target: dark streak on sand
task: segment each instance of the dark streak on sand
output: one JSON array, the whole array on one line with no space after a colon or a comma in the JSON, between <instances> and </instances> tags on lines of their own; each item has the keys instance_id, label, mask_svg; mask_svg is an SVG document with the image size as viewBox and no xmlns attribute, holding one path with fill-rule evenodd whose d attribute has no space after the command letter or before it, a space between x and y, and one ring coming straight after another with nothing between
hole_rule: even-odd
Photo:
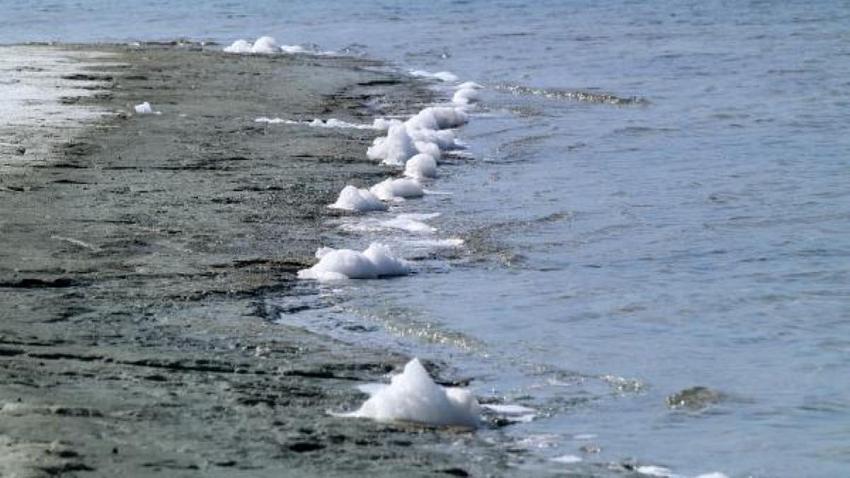
<instances>
[{"instance_id":1,"label":"dark streak on sand","mask_svg":"<svg viewBox=\"0 0 850 478\"><path fill-rule=\"evenodd\" d=\"M0 173L0 399L0 476L13 470L24 476L409 476L502 474L505 460L470 434L384 425L329 416L326 412L352 406L362 399L351 381L375 381L405 359L381 350L364 350L273 323L275 309L264 306L266 295L287 293L297 270L311 263L314 250L322 244L325 207L346 183L366 184L385 174L379 166L364 160L369 132L254 124L254 117L271 115L299 119L328 117L365 122L378 104L391 112L414 111L430 98L423 86L393 75L371 71L372 62L348 58L236 56L167 44L140 47L46 47L113 51L126 67L104 65L72 79L103 81L110 94L76 99L119 112L54 149L50 158ZM461 439L487 459L475 462L443 445ZM148 100L162 115L133 116L132 105Z\"/></svg>"}]
</instances>

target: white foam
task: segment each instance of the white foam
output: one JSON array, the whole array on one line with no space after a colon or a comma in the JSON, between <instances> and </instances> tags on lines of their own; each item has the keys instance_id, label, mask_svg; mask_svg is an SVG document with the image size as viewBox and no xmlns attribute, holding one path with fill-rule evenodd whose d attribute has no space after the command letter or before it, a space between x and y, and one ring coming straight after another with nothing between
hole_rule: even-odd
<instances>
[{"instance_id":1,"label":"white foam","mask_svg":"<svg viewBox=\"0 0 850 478\"><path fill-rule=\"evenodd\" d=\"M399 166L405 165L406 160L418 152L413 140L407 132L406 126L402 123L398 121L391 121L388 131L387 136L381 137L375 139L372 146L368 148L367 155L370 159L381 160L385 164Z\"/></svg>"},{"instance_id":2,"label":"white foam","mask_svg":"<svg viewBox=\"0 0 850 478\"><path fill-rule=\"evenodd\" d=\"M274 118L262 117L257 117L254 121L258 123L279 124L301 124L300 122L291 120L283 119L278 117Z\"/></svg>"},{"instance_id":3,"label":"white foam","mask_svg":"<svg viewBox=\"0 0 850 478\"><path fill-rule=\"evenodd\" d=\"M437 130L455 128L463 125L468 122L468 116L462 109L453 107L427 107L409 119L406 123L410 128L417 129L424 129Z\"/></svg>"},{"instance_id":4,"label":"white foam","mask_svg":"<svg viewBox=\"0 0 850 478\"><path fill-rule=\"evenodd\" d=\"M405 261L394 256L386 246L378 243L372 243L365 251L361 252L345 249L320 248L315 255L319 258L319 262L310 268L298 271L298 279L313 279L321 281L327 281L349 279L373 279L381 277L397 276L409 274L411 270Z\"/></svg>"},{"instance_id":5,"label":"white foam","mask_svg":"<svg viewBox=\"0 0 850 478\"><path fill-rule=\"evenodd\" d=\"M460 247L466 242L462 239L458 238L448 238L446 239L423 239L412 241L408 241L407 244L415 247L440 249L447 248L455 248Z\"/></svg>"},{"instance_id":6,"label":"white foam","mask_svg":"<svg viewBox=\"0 0 850 478\"><path fill-rule=\"evenodd\" d=\"M476 429L480 422L480 409L474 396L467 389L442 387L433 381L418 359L414 358L405 367L401 374L393 376L389 385L371 388L372 396L356 411L342 416L370 418L381 422L406 421L436 426L460 426Z\"/></svg>"},{"instance_id":7,"label":"white foam","mask_svg":"<svg viewBox=\"0 0 850 478\"><path fill-rule=\"evenodd\" d=\"M152 114L155 112L154 111L149 103L150 102L144 102L136 105L135 104L134 109L137 114Z\"/></svg>"},{"instance_id":8,"label":"white foam","mask_svg":"<svg viewBox=\"0 0 850 478\"><path fill-rule=\"evenodd\" d=\"M250 53L257 54L268 54L277 53L280 51L280 47L272 36L262 36L257 38L253 44L245 40L241 39L235 41L229 46L224 48L223 52L231 53L246 54Z\"/></svg>"},{"instance_id":9,"label":"white foam","mask_svg":"<svg viewBox=\"0 0 850 478\"><path fill-rule=\"evenodd\" d=\"M473 82L465 82L457 87L457 89L452 98L453 103L461 105L466 105L478 101L480 96L479 90L483 88L481 85Z\"/></svg>"},{"instance_id":10,"label":"white foam","mask_svg":"<svg viewBox=\"0 0 850 478\"><path fill-rule=\"evenodd\" d=\"M407 132L414 142L433 143L441 150L459 149L460 145L457 142L453 131L449 130L443 130L421 129L414 128L406 124Z\"/></svg>"},{"instance_id":11,"label":"white foam","mask_svg":"<svg viewBox=\"0 0 850 478\"><path fill-rule=\"evenodd\" d=\"M262 36L255 41L251 48L252 53L264 54L268 54L277 53L280 48L276 41L273 37L269 36Z\"/></svg>"},{"instance_id":12,"label":"white foam","mask_svg":"<svg viewBox=\"0 0 850 478\"><path fill-rule=\"evenodd\" d=\"M389 178L371 187L369 191L377 197L382 200L388 201L411 198L420 197L424 195L422 187L416 180L405 178L395 179Z\"/></svg>"},{"instance_id":13,"label":"white foam","mask_svg":"<svg viewBox=\"0 0 850 478\"><path fill-rule=\"evenodd\" d=\"M367 124L351 123L333 118L324 121L319 119L315 119L308 123L308 125L313 127L332 128L364 129L384 129L376 125L379 121L377 120L371 124Z\"/></svg>"},{"instance_id":14,"label":"white foam","mask_svg":"<svg viewBox=\"0 0 850 478\"><path fill-rule=\"evenodd\" d=\"M280 50L284 52L285 53L294 54L301 53L305 53L308 51L299 45L280 45Z\"/></svg>"},{"instance_id":15,"label":"white foam","mask_svg":"<svg viewBox=\"0 0 850 478\"><path fill-rule=\"evenodd\" d=\"M686 476L675 473L668 468L662 466L652 465L642 465L635 469L638 473L649 476L665 478L686 478ZM698 475L694 478L728 478L728 476L720 472L712 472Z\"/></svg>"},{"instance_id":16,"label":"white foam","mask_svg":"<svg viewBox=\"0 0 850 478\"><path fill-rule=\"evenodd\" d=\"M432 155L423 153L419 153L406 161L404 175L415 179L434 178L437 176L437 165L436 161Z\"/></svg>"},{"instance_id":17,"label":"white foam","mask_svg":"<svg viewBox=\"0 0 850 478\"><path fill-rule=\"evenodd\" d=\"M332 118L326 120L318 119L314 119L310 121L298 121L285 119L277 117L273 118L265 117L257 117L254 121L258 123L303 125L312 127L327 128L358 129L380 130L386 128L382 127L384 119L376 119L372 124L352 123Z\"/></svg>"},{"instance_id":18,"label":"white foam","mask_svg":"<svg viewBox=\"0 0 850 478\"><path fill-rule=\"evenodd\" d=\"M252 44L244 39L240 39L235 41L229 46L224 48L223 51L229 53L238 53L240 54L251 53Z\"/></svg>"},{"instance_id":19,"label":"white foam","mask_svg":"<svg viewBox=\"0 0 850 478\"><path fill-rule=\"evenodd\" d=\"M643 465L638 467L634 470L641 474L658 477L669 478L680 478L680 476L675 474L669 469L665 467L653 465Z\"/></svg>"},{"instance_id":20,"label":"white foam","mask_svg":"<svg viewBox=\"0 0 850 478\"><path fill-rule=\"evenodd\" d=\"M422 221L435 217L439 215L439 213L433 214L400 214L392 219L383 221L379 224L385 228L397 229L406 231L411 233L422 234L431 234L438 230L434 227Z\"/></svg>"},{"instance_id":21,"label":"white foam","mask_svg":"<svg viewBox=\"0 0 850 478\"><path fill-rule=\"evenodd\" d=\"M381 211L386 210L387 206L383 203L372 193L369 190L361 189L351 185L347 185L341 192L336 202L328 206L329 208L353 211L356 212Z\"/></svg>"},{"instance_id":22,"label":"white foam","mask_svg":"<svg viewBox=\"0 0 850 478\"><path fill-rule=\"evenodd\" d=\"M582 458L574 455L566 454L568 455L563 455L558 457L552 458L551 461L559 463L568 464L573 464L582 462L583 460Z\"/></svg>"},{"instance_id":23,"label":"white foam","mask_svg":"<svg viewBox=\"0 0 850 478\"><path fill-rule=\"evenodd\" d=\"M409 72L412 76L428 78L432 79L436 79L445 82L454 82L458 81L458 77L450 72L446 71L442 71L433 73L427 71L421 70L413 70Z\"/></svg>"},{"instance_id":24,"label":"white foam","mask_svg":"<svg viewBox=\"0 0 850 478\"><path fill-rule=\"evenodd\" d=\"M416 147L417 154L426 154L431 156L436 159L441 157L442 153L438 145L430 142L419 141L414 143L415 149Z\"/></svg>"}]
</instances>

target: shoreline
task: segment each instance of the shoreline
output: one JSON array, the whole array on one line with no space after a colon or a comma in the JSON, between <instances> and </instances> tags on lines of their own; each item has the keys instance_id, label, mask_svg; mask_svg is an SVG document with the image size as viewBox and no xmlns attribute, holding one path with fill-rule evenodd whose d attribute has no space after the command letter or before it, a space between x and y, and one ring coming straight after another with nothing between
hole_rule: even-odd
<instances>
[{"instance_id":1,"label":"shoreline","mask_svg":"<svg viewBox=\"0 0 850 478\"><path fill-rule=\"evenodd\" d=\"M377 381L407 359L383 350L366 350L273 322L278 312L265 306L264 296L284 293L292 284L297 270L311 264L326 227L322 219L335 214L325 207L348 181L363 186L385 177L387 171L363 153L376 132L301 127L282 129L255 124L254 117L277 116L300 120L331 117L354 122L380 114L413 112L431 100L431 92L417 80L378 70L380 62L347 57L231 55L194 45L144 44L138 47L113 45L27 46L73 52L101 51L110 55L104 63L83 68L99 81L98 94L82 94L73 103L115 112L53 143L41 160L1 172L0 289L8 300L0 315L0 413L6 426L0 433L0 471L25 470L31 477L55 474L159 476L233 476L373 474L380 475L452 473L491 474L504 468L506 459L473 434L333 418L325 412L360 402L356 384ZM161 115L133 115L132 105L148 101ZM471 463L465 454L471 449L493 460ZM451 451L446 442L463 440L463 450Z\"/></svg>"}]
</instances>

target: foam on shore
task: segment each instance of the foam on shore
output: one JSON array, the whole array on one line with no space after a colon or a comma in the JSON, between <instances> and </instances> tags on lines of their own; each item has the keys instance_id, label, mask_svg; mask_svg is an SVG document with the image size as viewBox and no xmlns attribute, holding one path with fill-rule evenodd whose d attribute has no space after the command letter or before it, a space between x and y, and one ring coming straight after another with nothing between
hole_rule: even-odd
<instances>
[{"instance_id":1,"label":"foam on shore","mask_svg":"<svg viewBox=\"0 0 850 478\"><path fill-rule=\"evenodd\" d=\"M480 96L479 90L483 88L481 85L473 82L465 82L457 87L456 91L453 96L452 102L459 105L468 105L479 100Z\"/></svg>"},{"instance_id":2,"label":"foam on shore","mask_svg":"<svg viewBox=\"0 0 850 478\"><path fill-rule=\"evenodd\" d=\"M415 180L407 178L401 178L397 179L389 178L371 187L369 191L378 198L382 200L389 201L420 197L425 194L420 184Z\"/></svg>"},{"instance_id":3,"label":"foam on shore","mask_svg":"<svg viewBox=\"0 0 850 478\"><path fill-rule=\"evenodd\" d=\"M429 154L421 153L409 158L405 165L404 175L414 179L435 178L437 175L437 164L435 158Z\"/></svg>"},{"instance_id":4,"label":"foam on shore","mask_svg":"<svg viewBox=\"0 0 850 478\"><path fill-rule=\"evenodd\" d=\"M379 243L372 243L367 249L362 252L346 249L320 248L316 254L320 261L310 268L298 271L298 279L312 279L320 281L328 281L350 279L373 279L385 277L406 275L410 273L410 268L405 261L393 255L387 247Z\"/></svg>"},{"instance_id":5,"label":"foam on shore","mask_svg":"<svg viewBox=\"0 0 850 478\"><path fill-rule=\"evenodd\" d=\"M383 211L387 209L386 205L370 191L365 189L361 189L351 185L347 185L341 192L336 202L328 206L329 208L345 210L356 212Z\"/></svg>"},{"instance_id":6,"label":"foam on shore","mask_svg":"<svg viewBox=\"0 0 850 478\"><path fill-rule=\"evenodd\" d=\"M474 396L467 389L443 387L435 383L418 359L414 358L405 367L402 373L392 377L390 385L364 387L360 389L372 395L358 410L341 416L369 418L381 422L403 421L419 423L434 426L456 426L468 428L477 428L480 423L480 408Z\"/></svg>"},{"instance_id":7,"label":"foam on shore","mask_svg":"<svg viewBox=\"0 0 850 478\"><path fill-rule=\"evenodd\" d=\"M367 155L370 159L379 160L388 165L403 166L406 160L418 152L418 150L413 140L407 132L406 126L402 123L397 121L390 125L386 136L375 139L372 146L367 149Z\"/></svg>"},{"instance_id":8,"label":"foam on shore","mask_svg":"<svg viewBox=\"0 0 850 478\"><path fill-rule=\"evenodd\" d=\"M257 38L253 44L243 39L236 40L229 46L224 48L223 52L242 54L270 54L280 52L280 48L275 39L269 36L262 36Z\"/></svg>"},{"instance_id":9,"label":"foam on shore","mask_svg":"<svg viewBox=\"0 0 850 478\"><path fill-rule=\"evenodd\" d=\"M376 119L372 124L352 123L332 118L325 120L316 118L310 121L298 121L285 119L277 117L273 118L265 117L259 117L254 120L256 123L300 125L323 128L361 129L366 130L379 130L386 129L385 120L381 119Z\"/></svg>"}]
</instances>

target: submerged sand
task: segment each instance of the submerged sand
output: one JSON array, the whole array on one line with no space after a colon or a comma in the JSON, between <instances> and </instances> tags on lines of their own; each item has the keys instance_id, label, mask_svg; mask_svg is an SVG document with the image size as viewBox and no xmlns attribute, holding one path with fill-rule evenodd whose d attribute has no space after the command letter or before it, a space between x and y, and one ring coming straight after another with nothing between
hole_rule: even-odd
<instances>
[{"instance_id":1,"label":"submerged sand","mask_svg":"<svg viewBox=\"0 0 850 478\"><path fill-rule=\"evenodd\" d=\"M257 124L255 117L272 116L303 120L332 117L353 122L370 122L375 114L413 112L431 99L424 86L380 69L379 64L359 59L330 57L230 55L193 45L146 45L138 46L28 46L37 55L64 55L89 64L73 66L85 74L64 74L63 82L80 82L81 95L63 94L59 103L81 108L78 112L60 109L58 116L97 111L72 125L3 124L5 149L0 149L0 386L0 475L24 476L410 476L503 474L506 460L472 434L333 418L325 412L353 406L364 399L355 384L376 381L407 360L387 351L361 349L274 323L280 312L267 305L266 297L285 295L295 282L295 272L315 261L311 254L322 244L327 207L346 183L368 185L386 177L386 171L363 154L376 132ZM132 105L148 100L161 115L134 115Z\"/></svg>"}]
</instances>

